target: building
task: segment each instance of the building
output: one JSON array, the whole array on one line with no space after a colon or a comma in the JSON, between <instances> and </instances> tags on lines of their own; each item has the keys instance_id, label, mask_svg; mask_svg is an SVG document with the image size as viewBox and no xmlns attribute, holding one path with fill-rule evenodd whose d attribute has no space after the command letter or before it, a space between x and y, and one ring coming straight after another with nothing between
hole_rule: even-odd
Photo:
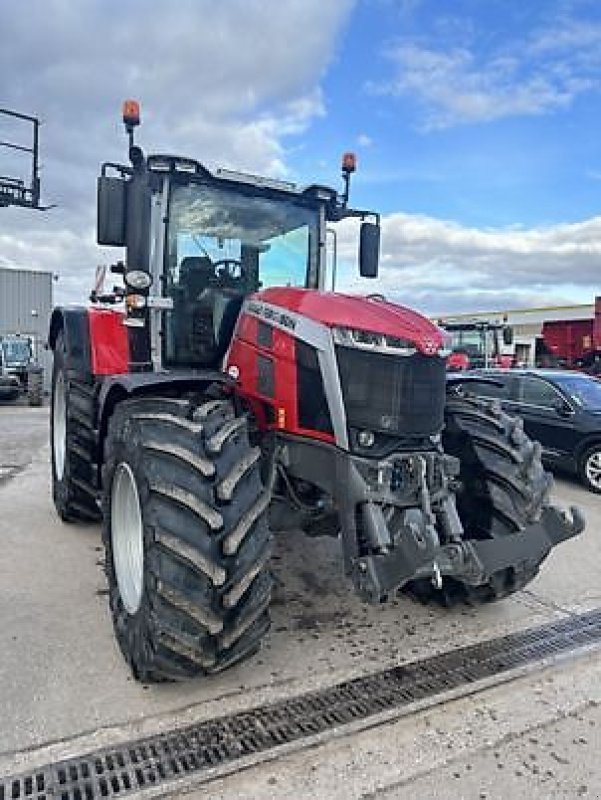
<instances>
[{"instance_id":1,"label":"building","mask_svg":"<svg viewBox=\"0 0 601 800\"><path fill-rule=\"evenodd\" d=\"M0 268L0 336L17 333L34 337L37 362L44 368L46 389L49 385L51 362L50 354L45 348L47 337L49 321L53 305L53 275L49 272L24 270L8 268Z\"/></svg>"},{"instance_id":2,"label":"building","mask_svg":"<svg viewBox=\"0 0 601 800\"><path fill-rule=\"evenodd\" d=\"M536 358L540 351L543 340L543 324L553 322L568 322L584 320L593 320L595 316L595 303L584 304L501 310L466 314L442 315L445 320L454 322L483 321L505 324L511 326L513 330L513 345L507 349L515 354L516 362L529 366L533 366Z\"/></svg>"}]
</instances>

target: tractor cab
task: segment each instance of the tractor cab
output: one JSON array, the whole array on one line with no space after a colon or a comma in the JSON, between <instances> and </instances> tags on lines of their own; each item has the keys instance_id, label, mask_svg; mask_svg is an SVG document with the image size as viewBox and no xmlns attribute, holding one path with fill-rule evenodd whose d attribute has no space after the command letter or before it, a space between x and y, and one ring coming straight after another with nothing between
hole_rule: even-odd
<instances>
[{"instance_id":1,"label":"tractor cab","mask_svg":"<svg viewBox=\"0 0 601 800\"><path fill-rule=\"evenodd\" d=\"M511 367L514 357L504 352L504 347L510 347L513 342L513 329L507 325L494 322L478 320L469 321L461 320L438 320L439 326L445 330L449 337L449 345L451 352L447 364L449 371L460 371L468 369L476 369L492 367Z\"/></svg>"},{"instance_id":2,"label":"tractor cab","mask_svg":"<svg viewBox=\"0 0 601 800\"><path fill-rule=\"evenodd\" d=\"M302 189L293 183L220 169L212 171L196 160L166 155L145 155L133 140L133 128L139 124L139 107L130 100L124 106L124 122L130 137L130 165L104 163L98 183L98 244L126 247L126 259L110 268L123 276L125 286L109 295L93 293L92 300L103 302L125 301L130 350L136 354L135 362L148 369L215 368L220 364L228 348L244 298L256 291L274 286L324 289L326 276L326 225L350 216L361 218L359 260L361 276L377 277L379 249L379 215L347 208L349 183L355 164L354 155L346 153L343 160L344 193L315 184Z\"/></svg>"},{"instance_id":3,"label":"tractor cab","mask_svg":"<svg viewBox=\"0 0 601 800\"><path fill-rule=\"evenodd\" d=\"M4 336L0 341L0 351L4 358L5 364L8 371L16 371L25 369L33 363L34 355L31 336L14 335Z\"/></svg>"}]
</instances>

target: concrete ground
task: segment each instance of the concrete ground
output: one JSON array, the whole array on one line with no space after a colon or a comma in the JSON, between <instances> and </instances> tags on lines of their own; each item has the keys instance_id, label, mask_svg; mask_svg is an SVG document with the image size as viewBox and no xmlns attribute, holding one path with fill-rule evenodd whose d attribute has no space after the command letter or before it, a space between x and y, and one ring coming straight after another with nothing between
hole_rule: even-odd
<instances>
[{"instance_id":1,"label":"concrete ground","mask_svg":"<svg viewBox=\"0 0 601 800\"><path fill-rule=\"evenodd\" d=\"M601 501L570 479L557 480L554 499L564 504L578 503L588 515L587 532L553 551L539 576L526 591L488 608L447 610L423 607L404 597L380 608L362 605L341 575L336 542L289 535L278 538L274 560L277 583L273 606L273 627L259 656L221 675L184 684L145 686L133 681L114 643L106 600L99 526L62 525L51 506L46 438L47 409L0 408L0 464L30 465L0 482L0 538L4 547L0 563L0 708L0 773L7 774L60 757L256 705L455 647L548 621L601 604L601 586L599 581ZM213 798L254 797L404 797L419 791L426 797L601 797L601 770L592 754L599 743L601 667L594 656L576 659L521 679L358 734L340 738L214 782L194 795Z\"/></svg>"},{"instance_id":2,"label":"concrete ground","mask_svg":"<svg viewBox=\"0 0 601 800\"><path fill-rule=\"evenodd\" d=\"M44 443L48 441L48 408L26 408L20 403L0 404L0 485L28 465Z\"/></svg>"}]
</instances>

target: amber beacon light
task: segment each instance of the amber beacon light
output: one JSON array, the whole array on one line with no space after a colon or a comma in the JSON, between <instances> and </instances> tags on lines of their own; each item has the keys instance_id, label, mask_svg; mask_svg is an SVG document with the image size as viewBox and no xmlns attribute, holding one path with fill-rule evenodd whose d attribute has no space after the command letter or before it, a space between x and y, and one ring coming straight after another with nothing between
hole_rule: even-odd
<instances>
[{"instance_id":1,"label":"amber beacon light","mask_svg":"<svg viewBox=\"0 0 601 800\"><path fill-rule=\"evenodd\" d=\"M122 107L123 121L127 127L140 125L140 106L137 100L125 100Z\"/></svg>"}]
</instances>

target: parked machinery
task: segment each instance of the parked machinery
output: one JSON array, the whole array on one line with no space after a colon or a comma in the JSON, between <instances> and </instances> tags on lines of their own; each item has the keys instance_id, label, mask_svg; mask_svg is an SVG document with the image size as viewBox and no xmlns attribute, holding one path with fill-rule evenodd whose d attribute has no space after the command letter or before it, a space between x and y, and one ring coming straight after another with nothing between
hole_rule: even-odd
<instances>
[{"instance_id":1,"label":"parked machinery","mask_svg":"<svg viewBox=\"0 0 601 800\"><path fill-rule=\"evenodd\" d=\"M542 366L558 366L579 369L595 376L601 376L601 297L595 297L594 318L571 320L556 320L544 322L542 328L542 337L539 341L537 357L537 365Z\"/></svg>"},{"instance_id":2,"label":"parked machinery","mask_svg":"<svg viewBox=\"0 0 601 800\"><path fill-rule=\"evenodd\" d=\"M34 335L22 335L17 333L0 337L0 347L2 354L5 375L9 376L15 379L17 383L17 394L13 399L20 394L26 396L29 406L41 406L43 402L43 369L37 363L36 353L37 349Z\"/></svg>"},{"instance_id":3,"label":"parked machinery","mask_svg":"<svg viewBox=\"0 0 601 800\"><path fill-rule=\"evenodd\" d=\"M4 360L4 353L2 348L0 345L0 403L5 402L14 402L18 397L20 388L18 380L14 375L9 374L6 368Z\"/></svg>"},{"instance_id":4,"label":"parked machinery","mask_svg":"<svg viewBox=\"0 0 601 800\"><path fill-rule=\"evenodd\" d=\"M349 179L356 163L348 153L343 162L344 194L315 184L302 190L292 184L219 170L214 173L193 159L144 154L132 139L140 115L136 102L125 103L124 120L130 139L130 165L103 164L98 184L98 243L126 248L125 260L112 266L124 283L109 294L94 294L91 308L57 308L52 315L49 338L54 355L51 425L53 494L57 511L65 521L102 519L111 609L117 640L136 678L159 681L221 670L256 652L268 628L271 581L269 566L271 533L284 528L339 538L344 569L362 598L379 604L403 586L424 599L490 601L526 586L554 545L581 532L584 521L575 509L568 515L548 503L550 479L541 466L539 448L524 435L520 423L490 404L446 390L444 333L416 312L385 301L325 292L326 224L348 217L360 218L359 267L362 277L377 277L379 216L347 207Z\"/></svg>"},{"instance_id":5,"label":"parked machinery","mask_svg":"<svg viewBox=\"0 0 601 800\"><path fill-rule=\"evenodd\" d=\"M512 354L504 352L505 348L513 345L513 331L511 327L503 323L479 320L458 320L450 318L438 320L438 325L448 333L450 354L447 363L449 371L459 371L492 367L512 367L514 358Z\"/></svg>"}]
</instances>

